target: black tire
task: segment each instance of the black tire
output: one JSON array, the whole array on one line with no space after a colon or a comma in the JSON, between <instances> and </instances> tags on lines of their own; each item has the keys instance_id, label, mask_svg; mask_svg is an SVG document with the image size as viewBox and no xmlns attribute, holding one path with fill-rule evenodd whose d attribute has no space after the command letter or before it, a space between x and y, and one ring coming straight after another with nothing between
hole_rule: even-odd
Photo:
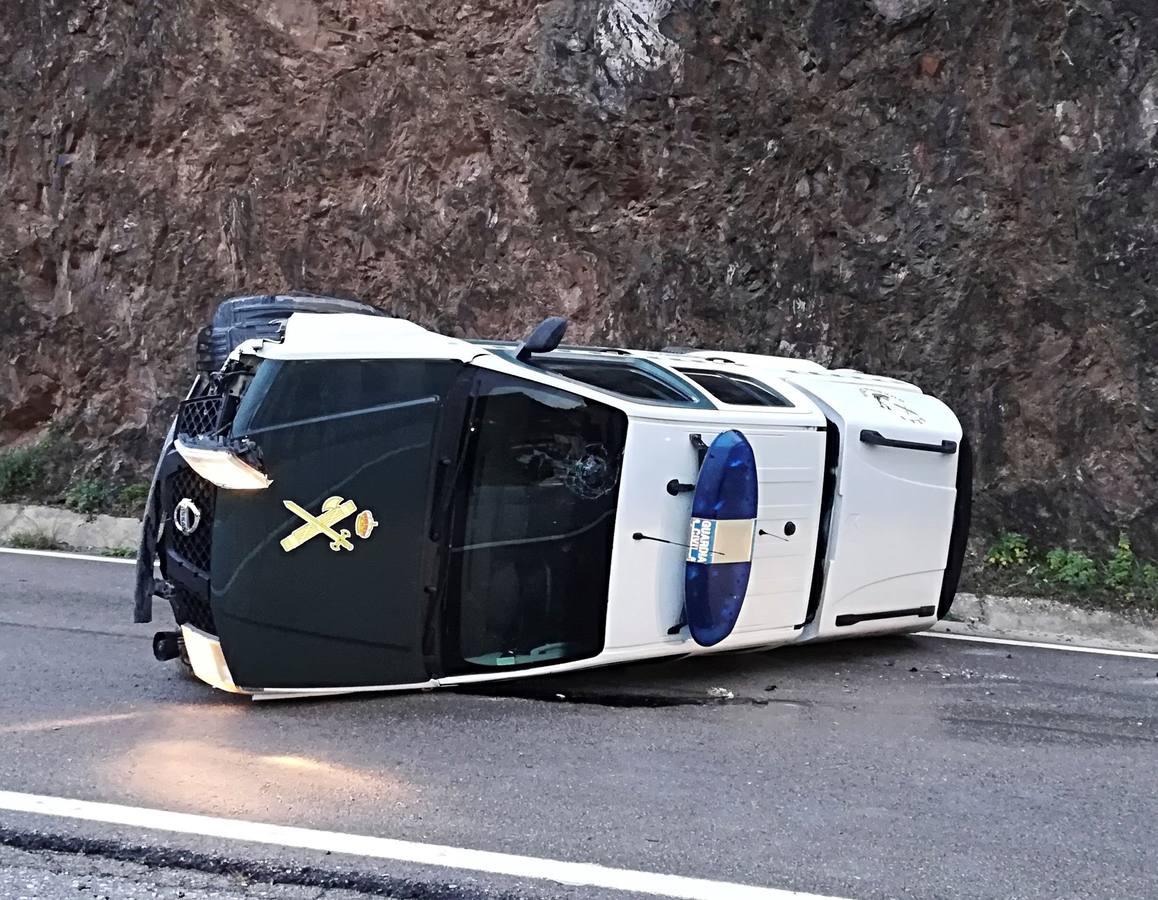
<instances>
[{"instance_id":1,"label":"black tire","mask_svg":"<svg viewBox=\"0 0 1158 900\"><path fill-rule=\"evenodd\" d=\"M953 524L950 539L946 567L937 610L937 619L943 619L952 607L961 577L971 521L973 474L973 455L969 438L963 434L959 447Z\"/></svg>"}]
</instances>

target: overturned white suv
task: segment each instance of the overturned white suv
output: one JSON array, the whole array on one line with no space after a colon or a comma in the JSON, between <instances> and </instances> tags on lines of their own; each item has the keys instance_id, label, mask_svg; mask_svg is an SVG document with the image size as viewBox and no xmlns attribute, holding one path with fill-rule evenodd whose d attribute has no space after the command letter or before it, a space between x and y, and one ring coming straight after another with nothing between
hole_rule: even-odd
<instances>
[{"instance_id":1,"label":"overturned white suv","mask_svg":"<svg viewBox=\"0 0 1158 900\"><path fill-rule=\"evenodd\" d=\"M153 647L159 659L184 658L199 678L217 687L267 698L464 684L638 660L929 628L952 604L968 534L972 456L958 420L944 404L908 383L784 358L701 350L658 352L562 345L565 319L549 319L522 343L451 339L349 301L275 296L226 300L199 341L200 375L180 408L158 463L138 561L137 621L150 621L153 595L170 600L179 630L157 634Z\"/></svg>"}]
</instances>

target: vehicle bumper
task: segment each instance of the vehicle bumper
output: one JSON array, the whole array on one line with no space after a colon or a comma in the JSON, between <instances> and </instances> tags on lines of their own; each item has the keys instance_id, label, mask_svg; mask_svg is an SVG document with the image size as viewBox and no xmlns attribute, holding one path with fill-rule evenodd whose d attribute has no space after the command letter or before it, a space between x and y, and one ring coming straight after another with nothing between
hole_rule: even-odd
<instances>
[{"instance_id":1,"label":"vehicle bumper","mask_svg":"<svg viewBox=\"0 0 1158 900\"><path fill-rule=\"evenodd\" d=\"M220 690L232 693L247 694L252 692L238 687L234 682L217 637L185 623L181 628L186 654L195 676L204 682Z\"/></svg>"},{"instance_id":2,"label":"vehicle bumper","mask_svg":"<svg viewBox=\"0 0 1158 900\"><path fill-rule=\"evenodd\" d=\"M226 692L251 696L254 700L303 699L367 692L393 692L431 689L439 685L434 679L419 683L339 687L301 688L243 688L235 684L217 637L186 623L181 628L186 654L194 675L200 680L213 687Z\"/></svg>"}]
</instances>

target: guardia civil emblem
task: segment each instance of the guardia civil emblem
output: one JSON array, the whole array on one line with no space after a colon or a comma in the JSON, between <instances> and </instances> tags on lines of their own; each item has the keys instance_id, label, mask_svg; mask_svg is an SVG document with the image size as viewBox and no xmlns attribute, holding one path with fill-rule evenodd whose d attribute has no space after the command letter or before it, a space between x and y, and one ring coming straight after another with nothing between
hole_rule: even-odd
<instances>
[{"instance_id":1,"label":"guardia civil emblem","mask_svg":"<svg viewBox=\"0 0 1158 900\"><path fill-rule=\"evenodd\" d=\"M353 533L361 539L368 539L378 523L369 508L358 512L357 503L334 495L323 502L321 512L316 516L292 500L283 500L283 506L305 522L280 541L283 551L291 552L319 535L328 538L330 549L336 552L343 550L352 551L355 545L349 540L352 535L351 529L337 527L352 515L356 514Z\"/></svg>"}]
</instances>

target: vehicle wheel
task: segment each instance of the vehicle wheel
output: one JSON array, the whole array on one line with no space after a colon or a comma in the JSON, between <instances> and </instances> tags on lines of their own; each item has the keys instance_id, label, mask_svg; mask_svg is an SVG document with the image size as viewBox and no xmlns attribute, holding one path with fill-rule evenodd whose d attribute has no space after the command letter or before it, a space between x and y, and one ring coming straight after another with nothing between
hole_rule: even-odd
<instances>
[{"instance_id":1,"label":"vehicle wheel","mask_svg":"<svg viewBox=\"0 0 1158 900\"><path fill-rule=\"evenodd\" d=\"M937 610L937 620L945 618L954 601L963 567L971 519L973 468L973 458L971 444L967 436L963 435L960 441L953 526L942 588Z\"/></svg>"}]
</instances>

